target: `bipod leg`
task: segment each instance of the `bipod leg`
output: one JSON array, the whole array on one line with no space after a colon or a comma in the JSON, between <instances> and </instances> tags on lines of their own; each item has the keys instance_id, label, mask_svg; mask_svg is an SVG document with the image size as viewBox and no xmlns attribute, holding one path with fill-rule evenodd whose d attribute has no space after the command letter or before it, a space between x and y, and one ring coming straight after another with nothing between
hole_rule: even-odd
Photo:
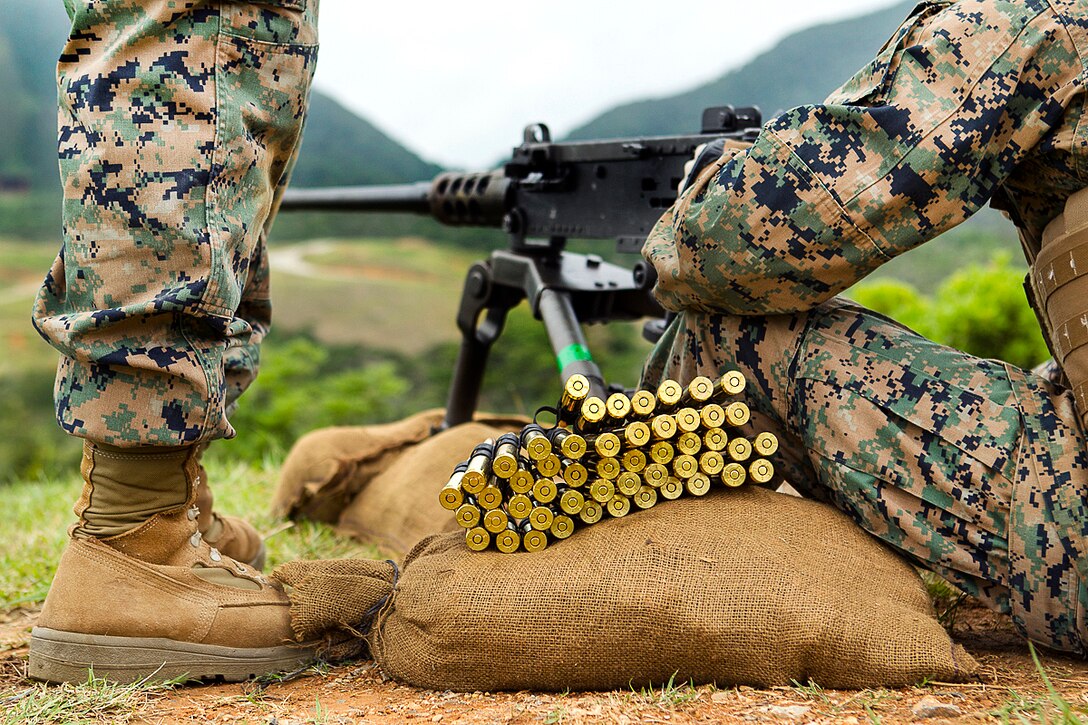
<instances>
[{"instance_id":1,"label":"bipod leg","mask_svg":"<svg viewBox=\"0 0 1088 725\"><path fill-rule=\"evenodd\" d=\"M600 369L592 358L578 318L574 310L569 292L552 289L544 289L540 294L538 304L538 312L544 324L558 364L561 381L565 382L572 375L581 374L587 377L590 383L590 393L603 399L607 398L607 389Z\"/></svg>"},{"instance_id":2,"label":"bipod leg","mask_svg":"<svg viewBox=\"0 0 1088 725\"><path fill-rule=\"evenodd\" d=\"M502 331L508 311L519 303L524 296L520 291L493 285L490 267L485 263L479 263L471 267L466 278L457 318L458 327L463 335L448 394L444 429L471 420L474 414L491 347ZM480 316L486 309L486 314L481 323Z\"/></svg>"}]
</instances>

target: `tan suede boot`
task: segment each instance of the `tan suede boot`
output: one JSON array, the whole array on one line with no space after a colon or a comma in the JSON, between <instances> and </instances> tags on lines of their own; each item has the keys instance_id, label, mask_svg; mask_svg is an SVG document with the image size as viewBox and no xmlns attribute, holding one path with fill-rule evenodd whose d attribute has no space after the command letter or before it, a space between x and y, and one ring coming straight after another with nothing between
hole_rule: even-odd
<instances>
[{"instance_id":1,"label":"tan suede boot","mask_svg":"<svg viewBox=\"0 0 1088 725\"><path fill-rule=\"evenodd\" d=\"M118 682L179 678L240 680L256 675L297 668L313 657L315 646L295 643L290 625L289 602L281 584L209 546L197 530L195 500L198 461L193 449L172 449L120 451L87 443L83 454L84 491L75 509L81 520L72 530L73 537L63 555L41 615L31 637L29 676L53 682L85 682L89 673ZM133 527L133 518L154 511Z\"/></svg>"},{"instance_id":2,"label":"tan suede boot","mask_svg":"<svg viewBox=\"0 0 1088 725\"><path fill-rule=\"evenodd\" d=\"M197 519L198 529L206 542L231 558L247 563L256 569L263 570L266 556L266 549L261 536L253 526L245 520L237 517L218 514L213 508L214 496L208 482L207 472L200 461L203 451L203 447L197 453L198 467L195 504L199 512Z\"/></svg>"}]
</instances>

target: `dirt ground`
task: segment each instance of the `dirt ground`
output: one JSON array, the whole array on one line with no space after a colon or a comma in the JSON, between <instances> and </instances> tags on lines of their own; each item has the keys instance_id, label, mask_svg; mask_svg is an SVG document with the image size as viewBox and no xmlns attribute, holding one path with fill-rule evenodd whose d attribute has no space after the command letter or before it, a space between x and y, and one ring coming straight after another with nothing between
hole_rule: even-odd
<instances>
[{"instance_id":1,"label":"dirt ground","mask_svg":"<svg viewBox=\"0 0 1088 725\"><path fill-rule=\"evenodd\" d=\"M984 669L976 682L955 684L935 683L899 690L825 691L815 687L786 687L763 690L744 687L732 689L679 686L651 692L571 693L460 693L427 691L387 681L371 662L357 662L306 673L296 679L261 689L251 684L189 686L145 696L133 707L105 719L140 723L264 723L268 725L300 725L304 723L582 723L706 723L769 721L807 723L988 722L1058 721L1055 707L1025 645L1006 620L970 603L961 610L951 631L978 658ZM0 702L19 696L34 685L24 678L27 640L37 613L19 610L0 617ZM1053 687L1075 711L1088 713L1088 662L1043 652L1040 658Z\"/></svg>"}]
</instances>

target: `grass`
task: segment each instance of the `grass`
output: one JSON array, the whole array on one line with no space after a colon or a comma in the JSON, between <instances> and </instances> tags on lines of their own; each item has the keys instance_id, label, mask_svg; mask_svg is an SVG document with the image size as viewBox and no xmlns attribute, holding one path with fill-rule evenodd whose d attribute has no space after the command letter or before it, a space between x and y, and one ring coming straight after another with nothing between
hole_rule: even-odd
<instances>
[{"instance_id":1,"label":"grass","mask_svg":"<svg viewBox=\"0 0 1088 725\"><path fill-rule=\"evenodd\" d=\"M654 707L665 710L672 710L699 699L701 694L691 681L675 683L675 672L668 682L656 689L651 683L649 687L631 691L623 695L625 704L643 707Z\"/></svg>"},{"instance_id":2,"label":"grass","mask_svg":"<svg viewBox=\"0 0 1088 725\"><path fill-rule=\"evenodd\" d=\"M57 685L36 684L11 695L0 697L0 725L34 725L38 723L125 723L135 718L142 707L171 691L178 682L165 682L155 683L141 682L123 685L92 677L86 683Z\"/></svg>"}]
</instances>

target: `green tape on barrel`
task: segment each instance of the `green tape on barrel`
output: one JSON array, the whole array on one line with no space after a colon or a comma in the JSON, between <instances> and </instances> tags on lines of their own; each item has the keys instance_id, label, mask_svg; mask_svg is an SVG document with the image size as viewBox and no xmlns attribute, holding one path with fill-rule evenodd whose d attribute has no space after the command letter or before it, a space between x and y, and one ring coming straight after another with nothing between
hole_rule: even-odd
<instances>
[{"instance_id":1,"label":"green tape on barrel","mask_svg":"<svg viewBox=\"0 0 1088 725\"><path fill-rule=\"evenodd\" d=\"M572 363L580 361L592 361L592 357L590 351L585 346L577 344L572 344L559 352L557 356L558 367L560 372L567 366Z\"/></svg>"}]
</instances>

